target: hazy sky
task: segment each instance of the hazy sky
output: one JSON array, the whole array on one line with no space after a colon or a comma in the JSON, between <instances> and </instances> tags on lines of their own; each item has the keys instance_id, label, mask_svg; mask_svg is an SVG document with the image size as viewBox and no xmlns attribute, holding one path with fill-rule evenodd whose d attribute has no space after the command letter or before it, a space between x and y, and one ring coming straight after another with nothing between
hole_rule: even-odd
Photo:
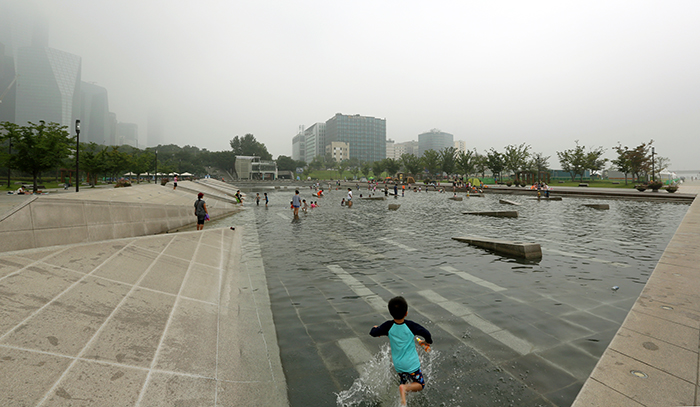
<instances>
[{"instance_id":1,"label":"hazy sky","mask_svg":"<svg viewBox=\"0 0 700 407\"><path fill-rule=\"evenodd\" d=\"M654 138L657 153L671 159L673 170L700 169L700 1L438 1L337 1L333 0L299 1L57 0L39 3L51 15L50 46L82 56L82 79L108 88L110 105L120 121L139 123L141 142L145 143L147 110L156 105L166 121L166 143L189 144L213 150L229 149L229 139L252 132L274 156L291 154L291 141L299 126L325 121L337 112L387 118L387 137L399 142L414 139L422 132L438 127L480 151L525 142L550 157L550 166L560 167L555 152L574 147L574 139L586 146L604 146L614 158L611 148L619 142L632 147Z\"/></svg>"}]
</instances>

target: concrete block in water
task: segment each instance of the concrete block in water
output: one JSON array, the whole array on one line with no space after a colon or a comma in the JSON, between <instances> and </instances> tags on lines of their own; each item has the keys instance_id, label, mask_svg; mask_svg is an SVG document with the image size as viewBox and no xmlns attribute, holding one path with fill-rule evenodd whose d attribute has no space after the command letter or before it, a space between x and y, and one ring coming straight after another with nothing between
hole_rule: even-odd
<instances>
[{"instance_id":1,"label":"concrete block in water","mask_svg":"<svg viewBox=\"0 0 700 407\"><path fill-rule=\"evenodd\" d=\"M516 257L528 259L535 259L542 258L542 253L540 245L536 243L527 243L511 241L506 241L477 237L452 237L452 239L466 243L475 246L491 250L496 252Z\"/></svg>"},{"instance_id":2,"label":"concrete block in water","mask_svg":"<svg viewBox=\"0 0 700 407\"><path fill-rule=\"evenodd\" d=\"M448 198L448 199L456 201L461 201L464 199L461 197L454 197L455 196Z\"/></svg>"},{"instance_id":3,"label":"concrete block in water","mask_svg":"<svg viewBox=\"0 0 700 407\"><path fill-rule=\"evenodd\" d=\"M468 197L481 197L485 196L483 194L475 193L476 194L470 194L466 196Z\"/></svg>"},{"instance_id":4,"label":"concrete block in water","mask_svg":"<svg viewBox=\"0 0 700 407\"><path fill-rule=\"evenodd\" d=\"M399 204L389 204L388 209L391 210L397 210L399 209L401 205Z\"/></svg>"},{"instance_id":5,"label":"concrete block in water","mask_svg":"<svg viewBox=\"0 0 700 407\"><path fill-rule=\"evenodd\" d=\"M529 198L527 199L534 200L540 200L557 201L562 201L562 197L559 196L555 197L551 197L551 196L548 198L543 196L539 198Z\"/></svg>"},{"instance_id":6,"label":"concrete block in water","mask_svg":"<svg viewBox=\"0 0 700 407\"><path fill-rule=\"evenodd\" d=\"M611 208L610 207L609 204L584 204L584 206L589 207L595 209L603 210L607 210Z\"/></svg>"},{"instance_id":7,"label":"concrete block in water","mask_svg":"<svg viewBox=\"0 0 700 407\"><path fill-rule=\"evenodd\" d=\"M517 218L518 216L518 212L516 211L494 211L472 212L466 211L461 213L464 213L462 214L475 215L483 216L502 217L510 217Z\"/></svg>"},{"instance_id":8,"label":"concrete block in water","mask_svg":"<svg viewBox=\"0 0 700 407\"><path fill-rule=\"evenodd\" d=\"M384 200L387 198L383 196L373 196L371 197L361 197L361 199L366 200Z\"/></svg>"},{"instance_id":9,"label":"concrete block in water","mask_svg":"<svg viewBox=\"0 0 700 407\"><path fill-rule=\"evenodd\" d=\"M504 199L500 199L499 202L499 203L504 204L512 205L516 206L520 206L522 204L518 203L508 200Z\"/></svg>"}]
</instances>

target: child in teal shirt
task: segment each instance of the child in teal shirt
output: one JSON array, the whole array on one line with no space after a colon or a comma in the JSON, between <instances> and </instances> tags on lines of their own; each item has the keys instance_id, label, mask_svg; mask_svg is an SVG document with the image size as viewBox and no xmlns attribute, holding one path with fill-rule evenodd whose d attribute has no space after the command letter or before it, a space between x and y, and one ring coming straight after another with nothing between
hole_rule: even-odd
<instances>
[{"instance_id":1,"label":"child in teal shirt","mask_svg":"<svg viewBox=\"0 0 700 407\"><path fill-rule=\"evenodd\" d=\"M399 376L400 385L399 387L402 406L406 405L405 392L421 391L424 387L425 383L420 367L420 362L414 341L416 335L423 337L428 344L432 344L432 338L430 332L422 326L412 321L406 319L408 307L406 300L399 296L391 299L388 304L389 312L394 319L387 321L379 326L374 326L369 333L374 337L385 336L389 337L394 367Z\"/></svg>"}]
</instances>

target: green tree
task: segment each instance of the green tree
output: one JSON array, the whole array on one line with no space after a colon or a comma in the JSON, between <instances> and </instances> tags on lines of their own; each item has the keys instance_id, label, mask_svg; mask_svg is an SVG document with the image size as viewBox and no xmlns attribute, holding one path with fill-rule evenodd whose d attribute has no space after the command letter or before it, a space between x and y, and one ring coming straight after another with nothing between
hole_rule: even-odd
<instances>
[{"instance_id":1,"label":"green tree","mask_svg":"<svg viewBox=\"0 0 700 407\"><path fill-rule=\"evenodd\" d=\"M0 135L0 141L7 141L8 149L3 148L0 157L2 158L3 166L7 168L8 174L8 183L7 187L10 188L9 177L12 168L11 161L11 156L9 146L11 146L13 141L19 137L19 131L20 127L16 124L9 122L0 123L0 127L3 131Z\"/></svg>"},{"instance_id":2,"label":"green tree","mask_svg":"<svg viewBox=\"0 0 700 407\"><path fill-rule=\"evenodd\" d=\"M26 126L15 126L8 122L0 124L6 135L11 133L13 137L13 149L14 153L10 159L10 166L31 174L33 179L33 190L37 192L37 179L41 172L54 169L70 154L72 143L66 126L51 122L40 121L38 124L30 123Z\"/></svg>"},{"instance_id":3,"label":"green tree","mask_svg":"<svg viewBox=\"0 0 700 407\"><path fill-rule=\"evenodd\" d=\"M505 146L503 157L504 164L506 169L517 175L520 172L526 170L529 156L529 152L530 146L523 142L520 146L512 145Z\"/></svg>"},{"instance_id":4,"label":"green tree","mask_svg":"<svg viewBox=\"0 0 700 407\"><path fill-rule=\"evenodd\" d=\"M581 181L586 170L595 171L602 169L607 161L607 159L601 157L605 151L602 147L594 148L596 149L590 148L587 152L585 147L580 145L578 140L575 140L576 146L575 148L561 152L557 152L558 157L563 170L570 173L574 182L576 175L579 175Z\"/></svg>"},{"instance_id":5,"label":"green tree","mask_svg":"<svg viewBox=\"0 0 700 407\"><path fill-rule=\"evenodd\" d=\"M505 167L504 161L503 159L503 155L497 151L493 147L487 153L487 166L498 180L502 180L501 174Z\"/></svg>"},{"instance_id":6,"label":"green tree","mask_svg":"<svg viewBox=\"0 0 700 407\"><path fill-rule=\"evenodd\" d=\"M581 182L586 168L586 155L584 146L579 145L579 141L575 139L576 146L575 148L567 150L561 152L557 152L558 157L563 170L570 173L573 182L575 179L576 175L579 175Z\"/></svg>"},{"instance_id":7,"label":"green tree","mask_svg":"<svg viewBox=\"0 0 700 407\"><path fill-rule=\"evenodd\" d=\"M390 176L394 177L401 167L401 163L397 160L391 158L387 158L383 160L384 162L384 167L388 174Z\"/></svg>"},{"instance_id":8,"label":"green tree","mask_svg":"<svg viewBox=\"0 0 700 407\"><path fill-rule=\"evenodd\" d=\"M337 163L336 162L336 167L335 167L339 175L339 178L342 178L345 171L347 167L347 165L346 161L342 161Z\"/></svg>"},{"instance_id":9,"label":"green tree","mask_svg":"<svg viewBox=\"0 0 700 407\"><path fill-rule=\"evenodd\" d=\"M403 153L400 159L407 173L414 177L420 172L423 166L422 160L414 155L415 154Z\"/></svg>"},{"instance_id":10,"label":"green tree","mask_svg":"<svg viewBox=\"0 0 700 407\"><path fill-rule=\"evenodd\" d=\"M475 171L474 158L475 151L467 150L465 151L460 151L456 158L456 165L461 174L467 178Z\"/></svg>"},{"instance_id":11,"label":"green tree","mask_svg":"<svg viewBox=\"0 0 700 407\"><path fill-rule=\"evenodd\" d=\"M366 162L362 162L360 166L363 176L367 178L368 176L369 178L369 173L371 169L371 167L370 163Z\"/></svg>"},{"instance_id":12,"label":"green tree","mask_svg":"<svg viewBox=\"0 0 700 407\"><path fill-rule=\"evenodd\" d=\"M127 153L119 151L119 149L114 146L106 153L106 168L107 174L113 178L119 178L127 171L131 164L131 160L129 155Z\"/></svg>"},{"instance_id":13,"label":"green tree","mask_svg":"<svg viewBox=\"0 0 700 407\"><path fill-rule=\"evenodd\" d=\"M230 145L235 155L248 156L257 156L264 160L272 160L272 156L268 151L264 144L256 140L253 134L249 133L242 137L236 136L230 141Z\"/></svg>"},{"instance_id":14,"label":"green tree","mask_svg":"<svg viewBox=\"0 0 700 407\"><path fill-rule=\"evenodd\" d=\"M88 182L93 188L95 185L99 174L105 172L106 168L106 147L100 146L93 142L88 143L81 143L80 154L80 168L87 173L88 178Z\"/></svg>"},{"instance_id":15,"label":"green tree","mask_svg":"<svg viewBox=\"0 0 700 407\"><path fill-rule=\"evenodd\" d=\"M617 152L617 158L613 159L611 163L619 171L625 173L625 184L629 183L628 182L628 174L632 172L632 169L630 155L630 151L627 146L622 146L618 141L618 146L612 148Z\"/></svg>"},{"instance_id":16,"label":"green tree","mask_svg":"<svg viewBox=\"0 0 700 407\"><path fill-rule=\"evenodd\" d=\"M593 172L602 170L605 166L608 160L607 158L601 158L605 151L602 147L594 148L590 149L586 154L586 159L585 163L586 169L590 170L592 175Z\"/></svg>"},{"instance_id":17,"label":"green tree","mask_svg":"<svg viewBox=\"0 0 700 407\"><path fill-rule=\"evenodd\" d=\"M429 174L432 176L437 173L440 167L440 154L436 151L432 149L429 149L424 152L422 157L423 163Z\"/></svg>"},{"instance_id":18,"label":"green tree","mask_svg":"<svg viewBox=\"0 0 700 407\"><path fill-rule=\"evenodd\" d=\"M543 153L536 153L532 155L529 164L530 170L537 173L537 181L541 181L541 174L547 172L548 170L550 156L544 156Z\"/></svg>"},{"instance_id":19,"label":"green tree","mask_svg":"<svg viewBox=\"0 0 700 407\"><path fill-rule=\"evenodd\" d=\"M296 169L297 165L296 161L291 158L291 157L283 155L279 155L276 161L277 163L277 167L279 171L290 171L294 172Z\"/></svg>"},{"instance_id":20,"label":"green tree","mask_svg":"<svg viewBox=\"0 0 700 407\"><path fill-rule=\"evenodd\" d=\"M457 149L454 147L448 147L441 150L439 154L440 159L441 163L441 170L449 176L454 173L456 166L456 161Z\"/></svg>"},{"instance_id":21,"label":"green tree","mask_svg":"<svg viewBox=\"0 0 700 407\"><path fill-rule=\"evenodd\" d=\"M374 161L372 164L372 169L375 179L380 179L381 175L385 168L384 167L384 162L382 161Z\"/></svg>"},{"instance_id":22,"label":"green tree","mask_svg":"<svg viewBox=\"0 0 700 407\"><path fill-rule=\"evenodd\" d=\"M488 160L486 156L480 154L475 151L474 157L473 158L474 166L476 173L481 174L481 178L485 178L485 172L488 167Z\"/></svg>"},{"instance_id":23,"label":"green tree","mask_svg":"<svg viewBox=\"0 0 700 407\"><path fill-rule=\"evenodd\" d=\"M131 171L137 174L137 183L140 183L140 175L148 172L152 173L154 169L155 165L155 154L151 151L143 151L136 149L135 150L131 157L132 163L132 169Z\"/></svg>"}]
</instances>

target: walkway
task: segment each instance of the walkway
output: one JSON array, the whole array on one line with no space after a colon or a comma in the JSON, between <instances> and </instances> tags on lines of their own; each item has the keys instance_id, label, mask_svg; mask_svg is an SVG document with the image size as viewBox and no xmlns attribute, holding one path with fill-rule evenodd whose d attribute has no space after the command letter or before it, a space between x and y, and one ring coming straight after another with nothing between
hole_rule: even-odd
<instances>
[{"instance_id":1,"label":"walkway","mask_svg":"<svg viewBox=\"0 0 700 407\"><path fill-rule=\"evenodd\" d=\"M573 405L577 407L606 405L623 407L656 406L694 406L700 404L700 397L698 393L700 365L699 361L700 335L700 239L700 200L696 199L666 249L645 287L618 332L582 389ZM700 193L700 180L682 185L683 193Z\"/></svg>"},{"instance_id":2,"label":"walkway","mask_svg":"<svg viewBox=\"0 0 700 407\"><path fill-rule=\"evenodd\" d=\"M122 405L145 406L176 405L235 406L248 405L287 406L288 402L262 261L248 242L244 243L245 227L220 229L113 240L106 242L19 251L0 255L0 371L0 405L63 406L109 406Z\"/></svg>"}]
</instances>

